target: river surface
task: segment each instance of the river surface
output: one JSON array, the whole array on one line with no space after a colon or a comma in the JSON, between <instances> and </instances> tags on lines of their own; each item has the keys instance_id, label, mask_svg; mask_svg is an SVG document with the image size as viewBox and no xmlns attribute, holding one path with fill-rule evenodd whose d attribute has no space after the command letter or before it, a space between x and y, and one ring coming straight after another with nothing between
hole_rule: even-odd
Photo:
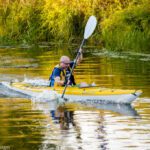
<instances>
[{"instance_id":1,"label":"river surface","mask_svg":"<svg viewBox=\"0 0 150 150\"><path fill-rule=\"evenodd\" d=\"M108 88L135 89L140 89L144 92L140 97L130 105L112 104L99 104L96 106L89 106L76 103L72 103L59 106L55 101L48 102L42 101L41 96L39 102L19 93L10 90L3 86L3 82L27 81L30 83L35 83L40 85L44 84L48 84L48 78L53 68L59 61L60 56L67 55L74 59L78 46L74 45L69 47L65 45L62 48L57 45L52 46L28 47L17 48L11 47L1 47L0 50L0 150L60 150L91 150L124 150L128 149L133 150L146 150L150 149L150 54L143 54L136 52L112 52L96 47L84 47L84 58L82 62L75 70L76 82L79 83L84 81L88 83L94 83L99 86Z\"/></svg>"}]
</instances>

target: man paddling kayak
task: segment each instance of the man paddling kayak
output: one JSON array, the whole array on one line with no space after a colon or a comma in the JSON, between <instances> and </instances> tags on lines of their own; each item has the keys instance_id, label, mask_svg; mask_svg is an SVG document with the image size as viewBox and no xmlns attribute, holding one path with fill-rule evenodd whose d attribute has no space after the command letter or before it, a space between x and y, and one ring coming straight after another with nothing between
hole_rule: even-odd
<instances>
[{"instance_id":1,"label":"man paddling kayak","mask_svg":"<svg viewBox=\"0 0 150 150\"><path fill-rule=\"evenodd\" d=\"M67 78L70 74L71 73L71 69L74 63L74 61L70 61L70 58L67 56L62 56L60 59L60 63L54 67L54 68L49 79L50 81L50 85L51 87L56 86L65 86L67 84L73 86L71 85L76 85L74 77L74 75L72 74L69 81L68 82ZM76 64L74 65L76 66L82 61L83 57L82 53L82 49L80 49L79 52L80 54Z\"/></svg>"}]
</instances>

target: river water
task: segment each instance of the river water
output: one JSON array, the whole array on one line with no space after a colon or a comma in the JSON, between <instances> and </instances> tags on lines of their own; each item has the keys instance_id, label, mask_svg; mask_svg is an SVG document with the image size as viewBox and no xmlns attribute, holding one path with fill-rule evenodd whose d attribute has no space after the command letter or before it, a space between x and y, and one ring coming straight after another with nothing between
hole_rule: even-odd
<instances>
[{"instance_id":1,"label":"river water","mask_svg":"<svg viewBox=\"0 0 150 150\"><path fill-rule=\"evenodd\" d=\"M60 56L67 55L72 59L75 57L76 45L68 47L65 44L62 48L57 45L52 46L28 47L17 48L11 47L1 47L0 50L0 149L7 150L7 149L20 150L32 149L35 150L74 150L78 149L89 150L91 149L96 150L124 150L128 149L135 150L148 150L150 146L150 54L143 54L136 52L112 52L96 47L84 47L84 58L82 62L75 70L76 82L79 83L84 81L88 83L94 83L102 87L110 88L133 89L141 89L144 93L131 105L109 104L99 104L95 106L86 106L82 104L72 103L59 106L55 101L48 102L40 101L36 101L19 93L10 90L3 86L2 82L23 81L25 80L34 83L43 84L48 83L48 79L52 69L59 61Z\"/></svg>"}]
</instances>

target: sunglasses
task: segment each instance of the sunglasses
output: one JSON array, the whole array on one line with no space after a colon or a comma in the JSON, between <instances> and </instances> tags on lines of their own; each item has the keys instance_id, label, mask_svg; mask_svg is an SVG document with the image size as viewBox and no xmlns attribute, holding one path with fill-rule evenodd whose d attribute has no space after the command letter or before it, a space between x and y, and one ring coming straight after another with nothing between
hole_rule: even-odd
<instances>
[{"instance_id":1,"label":"sunglasses","mask_svg":"<svg viewBox=\"0 0 150 150\"><path fill-rule=\"evenodd\" d=\"M65 63L63 64L68 65L71 63L67 63L62 61L61 63Z\"/></svg>"}]
</instances>

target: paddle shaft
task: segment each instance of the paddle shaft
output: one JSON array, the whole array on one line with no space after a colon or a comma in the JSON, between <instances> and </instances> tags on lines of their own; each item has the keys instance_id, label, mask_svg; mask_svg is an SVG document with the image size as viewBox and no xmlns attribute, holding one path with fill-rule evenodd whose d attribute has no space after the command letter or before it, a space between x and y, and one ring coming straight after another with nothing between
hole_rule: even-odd
<instances>
[{"instance_id":1,"label":"paddle shaft","mask_svg":"<svg viewBox=\"0 0 150 150\"><path fill-rule=\"evenodd\" d=\"M74 59L74 64L73 65L70 73L68 79L65 80L67 80L65 86L65 87L62 94L61 98L63 98L68 85L69 84L67 84L70 79L74 69L76 65L78 59L81 53L80 51L82 48L85 42L85 40L89 38L92 34L95 29L97 22L96 17L94 16L92 16L89 18L84 31L84 37L81 44L79 50L78 48L78 52L75 61Z\"/></svg>"},{"instance_id":2,"label":"paddle shaft","mask_svg":"<svg viewBox=\"0 0 150 150\"><path fill-rule=\"evenodd\" d=\"M74 63L71 69L71 71L65 85L65 87L62 94L61 98L63 98L65 93L68 86L67 82L69 81L73 72L76 65L78 59L81 53L79 52L80 50L80 48L81 50L85 42L85 39L83 39L79 49L78 48L78 52L74 61Z\"/></svg>"}]
</instances>

